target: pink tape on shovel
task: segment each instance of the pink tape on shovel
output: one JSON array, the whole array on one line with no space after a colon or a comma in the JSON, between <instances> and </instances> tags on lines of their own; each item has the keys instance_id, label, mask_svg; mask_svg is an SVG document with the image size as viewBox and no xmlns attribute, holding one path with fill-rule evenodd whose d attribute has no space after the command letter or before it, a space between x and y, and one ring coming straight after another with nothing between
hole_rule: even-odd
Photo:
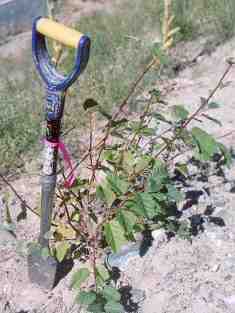
<instances>
[{"instance_id":1,"label":"pink tape on shovel","mask_svg":"<svg viewBox=\"0 0 235 313\"><path fill-rule=\"evenodd\" d=\"M58 148L58 149L61 153L64 161L65 163L65 168L70 170L70 174L69 175L66 179L64 183L64 187L66 188L70 188L74 185L76 178L74 174L74 170L71 158L69 153L65 145L62 141L59 140L58 142L51 142L45 139L44 141L45 143L46 144L54 148Z\"/></svg>"}]
</instances>

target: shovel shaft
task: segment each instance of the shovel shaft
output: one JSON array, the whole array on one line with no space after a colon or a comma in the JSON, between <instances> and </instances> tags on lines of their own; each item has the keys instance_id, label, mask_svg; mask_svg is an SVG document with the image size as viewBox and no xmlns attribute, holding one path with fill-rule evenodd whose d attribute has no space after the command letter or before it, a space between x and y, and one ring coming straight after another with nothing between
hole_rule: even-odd
<instances>
[{"instance_id":1,"label":"shovel shaft","mask_svg":"<svg viewBox=\"0 0 235 313\"><path fill-rule=\"evenodd\" d=\"M39 242L42 247L48 247L49 245L49 240L47 236L46 238L46 234L50 231L51 224L51 220L53 207L53 201L55 192L56 180L56 173L55 175L47 176L43 176L42 179L42 185L41 190L42 194L41 199L41 214L40 227L40 231Z\"/></svg>"},{"instance_id":2,"label":"shovel shaft","mask_svg":"<svg viewBox=\"0 0 235 313\"><path fill-rule=\"evenodd\" d=\"M46 234L50 231L52 214L53 208L53 201L55 192L57 176L57 161L58 149L57 145L53 144L54 142L58 142L60 133L60 121L47 121L46 141L44 147L43 174L41 184L41 212L40 229L39 242L42 247L49 247L49 242L48 235L46 238Z\"/></svg>"}]
</instances>

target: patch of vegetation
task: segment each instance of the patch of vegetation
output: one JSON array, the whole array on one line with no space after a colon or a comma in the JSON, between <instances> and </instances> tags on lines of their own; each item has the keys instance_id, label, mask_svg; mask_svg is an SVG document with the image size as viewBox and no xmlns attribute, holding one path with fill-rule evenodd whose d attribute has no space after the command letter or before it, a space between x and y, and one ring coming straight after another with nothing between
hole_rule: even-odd
<instances>
[{"instance_id":1,"label":"patch of vegetation","mask_svg":"<svg viewBox=\"0 0 235 313\"><path fill-rule=\"evenodd\" d=\"M87 120L81 107L87 96L95 99L110 111L128 94L128 88L139 72L151 59L154 43L160 41L160 20L163 15L163 1L158 2L151 0L137 1L125 1L118 9L111 13L98 13L91 17L82 17L77 26L79 30L90 35L92 40L91 58L87 69L79 81L79 86L75 84L67 99L65 111L70 113L65 115L65 128L73 126L82 128L86 125ZM33 148L40 133L40 119L43 113L43 100L41 88L38 84L36 88L33 82L37 82L36 76L32 74L32 61L25 66L21 66L21 70L27 76L24 82L20 84L16 82L13 87L6 83L1 86L1 149L0 158L2 167L11 167L18 163L20 155ZM189 0L177 0L172 2L174 17L174 27L180 27L180 31L176 33L177 40L191 39L199 33L215 33L223 40L229 38L234 34L235 18L235 2L231 0ZM158 79L157 71L152 70L145 77L141 85L135 92L135 96L141 93L145 88L150 89L152 84ZM68 71L73 64L74 51L69 51L64 55L62 70ZM131 110L136 112L137 108L134 96L131 102ZM4 73L16 71L11 67L3 65Z\"/></svg>"},{"instance_id":2,"label":"patch of vegetation","mask_svg":"<svg viewBox=\"0 0 235 313\"><path fill-rule=\"evenodd\" d=\"M194 39L197 35L202 34L212 34L217 37L222 41L226 40L230 38L234 35L235 29L235 2L231 0L176 0L175 1L171 1L173 10L174 17L174 22L175 26L180 27L180 31L177 36L177 40L188 40ZM163 1L162 2L162 8L163 6Z\"/></svg>"},{"instance_id":3,"label":"patch of vegetation","mask_svg":"<svg viewBox=\"0 0 235 313\"><path fill-rule=\"evenodd\" d=\"M157 31L158 27L158 21L156 16L157 4L152 1L138 1L128 2L119 9L111 14L98 13L91 17L82 17L78 24L77 28L91 37L92 43L91 54L89 64L85 72L80 81L79 93L77 99L78 103L82 103L86 97L93 97L103 104L106 109L111 109L120 102L127 93L130 85L136 77L137 73L151 60L151 50L150 48L153 44L154 36L159 36ZM65 61L65 68L70 68L73 63L74 55L74 51L70 51L68 58ZM156 75L149 74L146 78L142 88L150 84L156 80ZM153 34L156 29L156 35Z\"/></svg>"},{"instance_id":4,"label":"patch of vegetation","mask_svg":"<svg viewBox=\"0 0 235 313\"><path fill-rule=\"evenodd\" d=\"M32 149L37 141L38 143L41 130L40 125L40 121L42 117L41 109L43 100L40 93L40 89L37 85L38 90L34 93L32 93L31 84L32 80L30 79L20 83L8 80L2 83L0 90L0 156L1 164L0 169L6 170L9 168L13 168L24 165L24 161L20 157Z\"/></svg>"}]
</instances>

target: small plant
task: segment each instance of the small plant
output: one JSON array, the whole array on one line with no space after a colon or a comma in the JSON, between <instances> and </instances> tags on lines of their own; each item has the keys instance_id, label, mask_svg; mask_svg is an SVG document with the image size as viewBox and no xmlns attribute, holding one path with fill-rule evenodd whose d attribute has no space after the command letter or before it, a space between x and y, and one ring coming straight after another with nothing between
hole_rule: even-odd
<instances>
[{"instance_id":1,"label":"small plant","mask_svg":"<svg viewBox=\"0 0 235 313\"><path fill-rule=\"evenodd\" d=\"M162 48L154 49L155 53L152 60L146 67L132 86L127 96L112 114L94 99L88 98L83 104L83 108L88 117L89 123L87 142L87 152L80 160L77 167L80 172L77 179L77 184L70 191L59 187L57 192L59 211L59 215L54 221L56 226L52 234L55 244L51 251L61 263L66 258L80 258L89 263L74 274L71 285L77 292L76 302L85 307L88 312L105 312L114 313L123 311L122 298L117 286L111 278L111 274L100 261L103 251L109 248L114 252L118 252L127 241L135 241L136 235L144 230L164 227L172 232L178 229L181 237L188 238L191 234L190 229L184 224L180 225L175 214L178 203L183 200L184 195L172 178L172 173L176 170L180 171L183 175L187 175L187 164L178 163L173 166L171 160L190 149L194 158L201 161L212 160L215 154L220 156L220 162L229 166L231 160L227 149L210 135L199 127L187 128L190 123L199 117L219 122L203 112L220 86L224 78L233 65L229 65L218 84L207 99L202 99L199 108L191 114L183 105L175 105L166 110L166 104L162 98L161 91L157 89L150 89L146 100L143 104L139 113L131 114L128 110L129 100L148 71L154 67L159 67L166 51L172 44L171 38L176 31L171 29L169 21L171 18L169 14L166 20L168 27L163 40ZM99 116L106 120L105 124L102 128L102 132L98 137L97 122Z\"/></svg>"},{"instance_id":2,"label":"small plant","mask_svg":"<svg viewBox=\"0 0 235 313\"><path fill-rule=\"evenodd\" d=\"M174 207L184 198L184 194L176 186L171 173L177 170L187 176L187 164L177 163L172 169L172 158L190 149L195 159L202 161L212 160L215 154L220 155L220 162L230 165L230 155L224 146L199 127L188 128L189 123L198 118L209 118L202 112L207 106L212 95L207 100L203 100L198 110L191 115L183 105L172 106L170 113L160 109L162 101L160 90L153 89L149 91L149 97L140 114L133 116L123 113L127 100L122 103L117 111L110 115L95 101L89 98L84 104L84 108L89 115L90 121L88 153L79 161L79 167L86 168L86 177L79 176L75 187L69 191L58 188L59 207L62 211L63 218L55 222L59 224L54 233L54 237L56 241L54 252L61 262L65 256L78 255L84 251L81 247L86 247L87 257L90 261L91 267L81 269L74 275L72 285L74 289L78 291L77 302L87 306L88 312L122 312L120 301L121 297L113 284L109 273L99 261L99 257L103 250L109 247L117 253L123 245L129 241L135 241L136 234L147 229L163 227L172 231L172 224L177 225ZM103 136L96 140L95 119L96 114L102 115L107 121L103 129ZM189 229L183 225L178 224L180 237L190 237ZM73 238L77 246L76 252L72 252L67 240ZM83 284L93 274L94 283L88 283L91 289L83 289Z\"/></svg>"}]
</instances>

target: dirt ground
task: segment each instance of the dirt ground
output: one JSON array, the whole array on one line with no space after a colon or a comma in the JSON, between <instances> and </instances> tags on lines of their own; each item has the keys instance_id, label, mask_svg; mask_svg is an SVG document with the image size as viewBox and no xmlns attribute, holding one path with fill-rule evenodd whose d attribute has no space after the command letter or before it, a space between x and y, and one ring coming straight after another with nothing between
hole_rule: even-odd
<instances>
[{"instance_id":1,"label":"dirt ground","mask_svg":"<svg viewBox=\"0 0 235 313\"><path fill-rule=\"evenodd\" d=\"M195 220L203 215L204 219L200 222L194 221L200 228L191 242L176 237L168 239L163 232L154 234L155 240L145 256L130 258L123 266L122 271L123 281L138 291L136 301L137 305L127 308L127 312L160 313L231 313L235 311L235 161L230 170L224 169L224 176L212 174L202 181L195 176L188 191L201 191L200 196L194 204L183 212L183 218L191 217ZM69 287L72 272L79 268L79 264L75 263L73 271L60 282L55 289L49 292L44 292L29 282L27 272L27 262L23 247L28 242L37 239L39 227L38 218L28 211L27 219L17 223L16 238L9 233L0 232L0 242L8 241L6 245L0 247L0 313L65 313L80 312L79 308L74 304L74 293ZM206 97L223 73L227 65L225 61L227 57L232 57L235 50L235 38L225 44L217 47L215 51L198 57L194 64L185 68L176 78L168 81L169 91L167 97L172 104L184 104L192 112L200 103L200 97ZM207 131L215 135L222 142L235 150L235 100L234 96L235 84L235 66L225 81L226 87L218 91L217 95L214 100L222 105L218 108L210 110L210 115L222 121L223 127L209 121L204 126ZM28 203L34 207L40 196L39 176L25 176L12 183L18 192ZM184 44L177 48L186 54L197 55L201 43L200 38L197 42ZM13 209L13 216L15 220L20 211L20 204L17 199L13 199L11 205ZM1 194L5 193L7 188L0 189L0 210L1 208ZM21 254L17 253L21 243ZM211 208L211 212L205 213Z\"/></svg>"}]
</instances>

